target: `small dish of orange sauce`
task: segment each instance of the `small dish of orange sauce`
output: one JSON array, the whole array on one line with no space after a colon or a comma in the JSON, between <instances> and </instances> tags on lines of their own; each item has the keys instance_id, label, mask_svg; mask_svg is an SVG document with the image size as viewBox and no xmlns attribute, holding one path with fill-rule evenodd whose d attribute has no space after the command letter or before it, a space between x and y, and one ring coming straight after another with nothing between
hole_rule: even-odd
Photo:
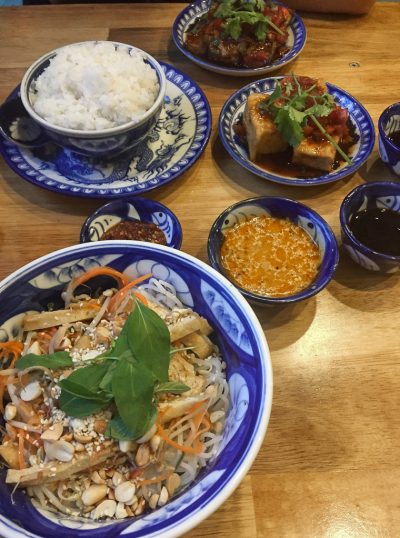
<instances>
[{"instance_id":1,"label":"small dish of orange sauce","mask_svg":"<svg viewBox=\"0 0 400 538\"><path fill-rule=\"evenodd\" d=\"M286 297L296 294L309 286L316 278L321 262L321 255L318 247L305 230L288 219L272 217L267 215L260 215L238 224L226 231L221 248L221 262L227 276L239 286L245 290L259 295L273 297Z\"/></svg>"}]
</instances>

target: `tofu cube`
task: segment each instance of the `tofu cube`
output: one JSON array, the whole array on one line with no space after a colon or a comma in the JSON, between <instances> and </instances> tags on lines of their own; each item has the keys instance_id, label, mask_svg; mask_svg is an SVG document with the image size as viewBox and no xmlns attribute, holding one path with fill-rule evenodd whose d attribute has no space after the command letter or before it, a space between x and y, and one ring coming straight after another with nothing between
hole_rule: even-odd
<instances>
[{"instance_id":1,"label":"tofu cube","mask_svg":"<svg viewBox=\"0 0 400 538\"><path fill-rule=\"evenodd\" d=\"M257 105L266 98L265 94L253 93L248 96L243 116L244 125L246 129L249 152L251 161L255 161L258 155L263 154L271 154L281 152L287 148L288 144L279 132L276 127L271 116L265 113L261 113Z\"/></svg>"},{"instance_id":2,"label":"tofu cube","mask_svg":"<svg viewBox=\"0 0 400 538\"><path fill-rule=\"evenodd\" d=\"M336 154L336 150L332 143L328 141L323 141L317 142L309 138L305 138L293 152L292 162L295 164L302 165L316 169L328 172L332 171L332 167L334 163ZM334 137L335 141L338 143L339 137Z\"/></svg>"}]
</instances>

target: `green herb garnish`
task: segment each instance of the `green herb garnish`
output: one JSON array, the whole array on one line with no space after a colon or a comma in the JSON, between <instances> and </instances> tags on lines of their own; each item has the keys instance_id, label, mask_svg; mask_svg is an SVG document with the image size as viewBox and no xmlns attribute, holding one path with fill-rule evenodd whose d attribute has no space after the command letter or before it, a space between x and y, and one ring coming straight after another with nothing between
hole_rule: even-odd
<instances>
[{"instance_id":1,"label":"green herb garnish","mask_svg":"<svg viewBox=\"0 0 400 538\"><path fill-rule=\"evenodd\" d=\"M16 361L15 367L22 370L31 367L36 366L40 366L55 370L58 369L67 368L73 365L73 361L67 352L62 351L46 355L38 355L30 353L22 357Z\"/></svg>"},{"instance_id":2,"label":"green herb garnish","mask_svg":"<svg viewBox=\"0 0 400 538\"><path fill-rule=\"evenodd\" d=\"M271 114L279 131L288 144L295 148L299 145L304 138L304 134L303 129L307 122L309 117L321 132L333 145L337 151L349 165L353 164L351 160L321 124L316 117L325 117L329 115L336 106L332 95L325 93L321 95L311 95L312 90L316 89L314 85L307 89L302 89L296 76L292 75L294 84L287 84L284 92L279 82L276 86L272 94L264 101L259 104L259 108L266 111ZM313 104L307 107L307 104L311 98ZM292 94L294 88L296 91Z\"/></svg>"},{"instance_id":3,"label":"green herb garnish","mask_svg":"<svg viewBox=\"0 0 400 538\"><path fill-rule=\"evenodd\" d=\"M107 407L115 410L106 434L117 439L138 439L154 424L157 413L157 394L168 392L174 394L180 394L190 389L186 385L167 379L171 354L171 346L169 330L164 322L155 312L136 300L136 305L133 311L128 317L119 336L110 349L89 364L74 371L65 379L60 381L61 392L58 405L67 415L80 418L97 412ZM60 368L73 366L72 360L66 351L49 355L26 355L15 364L21 369L38 364L51 368Z\"/></svg>"},{"instance_id":4,"label":"green herb garnish","mask_svg":"<svg viewBox=\"0 0 400 538\"><path fill-rule=\"evenodd\" d=\"M242 30L242 24L246 23L254 26L254 31L256 38L260 41L265 41L266 39L268 26L272 28L281 35L285 35L283 31L271 21L271 19L263 13L265 6L264 0L221 0L218 8L214 13L214 18L220 18L224 20L223 27L226 35L236 40L241 36Z\"/></svg>"}]
</instances>

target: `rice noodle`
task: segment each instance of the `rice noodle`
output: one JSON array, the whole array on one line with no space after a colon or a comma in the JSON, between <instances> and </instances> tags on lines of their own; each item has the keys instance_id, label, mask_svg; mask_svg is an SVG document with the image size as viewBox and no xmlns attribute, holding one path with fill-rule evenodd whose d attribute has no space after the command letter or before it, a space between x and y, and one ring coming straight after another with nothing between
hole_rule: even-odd
<instances>
[{"instance_id":1,"label":"rice noodle","mask_svg":"<svg viewBox=\"0 0 400 538\"><path fill-rule=\"evenodd\" d=\"M12 369L0 370L0 376L5 376L7 377L14 374L18 372L19 370L14 368L10 368Z\"/></svg>"},{"instance_id":2,"label":"rice noodle","mask_svg":"<svg viewBox=\"0 0 400 538\"><path fill-rule=\"evenodd\" d=\"M62 423L64 434L58 439L71 444L86 456L85 451L91 456L105 442L117 449L113 457L107 460L103 466L96 466L48 485L51 480L46 476L41 485L32 487L29 491L44 509L69 515L96 518L92 507L86 508L82 501L82 494L94 483L100 485L97 477L93 478L93 468L99 473L112 471L129 477L136 489L138 513L149 508L151 498L167 487L167 480L173 473L178 475L179 484L177 492L188 486L194 481L198 474L216 455L221 438L220 434L229 406L229 387L225 377L225 365L215 346L211 355L205 359L200 359L187 348L179 348L182 365L182 380L179 369L175 381L200 387L187 395L159 394L158 398L158 423L149 429L141 439L129 444L126 453L117 441L108 439L107 433L97 435L93 427L97 419L108 422L116 410L106 408L95 415L73 419L67 416L58 406L63 385L60 381L68 376L70 372L90 363L92 358L104 353L120 333L133 304L132 297L133 290L125 295L114 311L107 311L119 290L114 288L102 293L100 308L90 322L80 321L71 325L64 321L63 325L49 328L48 353L53 353L61 346L69 328L68 343L72 364L65 369L53 370L40 366L27 368L23 370L12 369L2 372L9 375L7 389L12 402L19 408L16 419L6 421L6 425L15 436L10 438L15 445L19 442L16 428L29 432L41 433L50 429L57 423ZM157 314L161 310L168 318L168 323L179 323L182 318L181 313L185 312L194 317L195 313L178 299L175 288L169 283L153 278L137 287ZM39 380L42 395L31 402L23 402L18 396L24 376ZM51 441L33 452L35 438L24 437L25 451L29 445L31 458L25 457L30 466L44 462L53 464L47 451ZM75 297L71 282L64 295L67 308L82 308L87 303L93 304L93 299L85 293ZM32 330L25 337L25 351L41 336ZM136 465L140 447L149 452L148 461L142 466ZM80 428L88 433L93 441L79 443ZM113 492L112 480L107 473L103 483L110 488L111 500ZM43 427L31 426L31 412ZM29 376L35 369L45 375ZM54 461L54 469L50 469L52 474L60 462ZM18 373L19 382L12 376ZM85 343L78 344L83 336ZM136 509L130 505L133 513Z\"/></svg>"},{"instance_id":3,"label":"rice noodle","mask_svg":"<svg viewBox=\"0 0 400 538\"><path fill-rule=\"evenodd\" d=\"M59 348L60 345L65 335L68 328L68 325L61 325L54 334L51 339L49 343L48 351L50 354L54 353L57 348Z\"/></svg>"},{"instance_id":4,"label":"rice noodle","mask_svg":"<svg viewBox=\"0 0 400 538\"><path fill-rule=\"evenodd\" d=\"M70 514L71 510L63 505L57 498L47 487L41 485L41 489L44 494L55 507L60 511L65 514Z\"/></svg>"},{"instance_id":5,"label":"rice noodle","mask_svg":"<svg viewBox=\"0 0 400 538\"><path fill-rule=\"evenodd\" d=\"M107 310L108 305L111 299L111 297L107 297L100 309L98 313L93 319L89 326L91 328L95 328L99 323Z\"/></svg>"},{"instance_id":6,"label":"rice noodle","mask_svg":"<svg viewBox=\"0 0 400 538\"><path fill-rule=\"evenodd\" d=\"M150 278L149 281L139 286L140 291L144 292L148 299L152 300L161 306L163 306L171 309L175 307L183 308L183 303L177 298L176 291L173 285L167 282L162 280L158 280L154 278Z\"/></svg>"},{"instance_id":7,"label":"rice noodle","mask_svg":"<svg viewBox=\"0 0 400 538\"><path fill-rule=\"evenodd\" d=\"M42 433L42 428L35 427L21 421L9 420L8 423L13 426L19 429L21 429L25 431L29 431L33 433Z\"/></svg>"}]
</instances>

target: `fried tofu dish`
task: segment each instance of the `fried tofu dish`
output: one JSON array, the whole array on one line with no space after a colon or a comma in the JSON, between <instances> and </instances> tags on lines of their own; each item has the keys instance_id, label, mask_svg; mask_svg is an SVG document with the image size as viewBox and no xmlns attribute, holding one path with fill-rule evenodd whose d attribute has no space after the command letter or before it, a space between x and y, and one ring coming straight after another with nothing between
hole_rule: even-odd
<instances>
[{"instance_id":1,"label":"fried tofu dish","mask_svg":"<svg viewBox=\"0 0 400 538\"><path fill-rule=\"evenodd\" d=\"M273 94L253 93L248 96L243 115L241 131L247 142L250 160L256 162L264 156L290 152L290 164L325 172L331 172L341 161L351 162L346 152L356 141L348 111L337 104L329 93L326 84L320 80L292 75L279 80Z\"/></svg>"}]
</instances>

